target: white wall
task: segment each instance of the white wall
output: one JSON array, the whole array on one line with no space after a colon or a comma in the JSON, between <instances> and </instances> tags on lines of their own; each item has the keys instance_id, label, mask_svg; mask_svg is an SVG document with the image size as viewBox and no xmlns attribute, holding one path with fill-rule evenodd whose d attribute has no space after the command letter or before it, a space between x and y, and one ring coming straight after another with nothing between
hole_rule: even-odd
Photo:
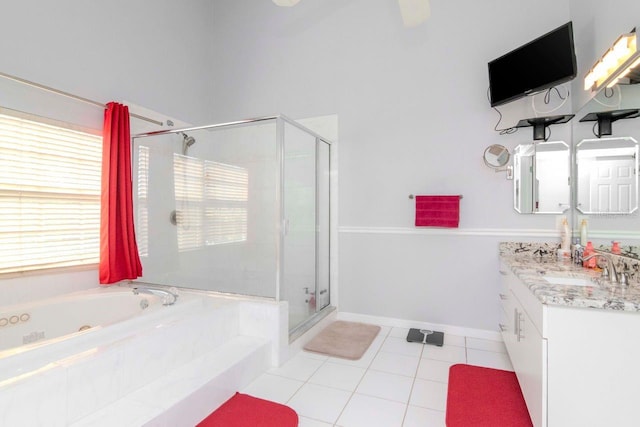
<instances>
[{"instance_id":1,"label":"white wall","mask_svg":"<svg viewBox=\"0 0 640 427\"><path fill-rule=\"evenodd\" d=\"M89 1L63 0L52 2L44 0L5 1L2 7L3 23L0 27L0 71L101 102L127 100L177 118L196 123L208 120L209 92L211 62L209 34L214 5L208 0L192 0L180 2L165 0L144 1L138 0Z\"/></svg>"}]
</instances>

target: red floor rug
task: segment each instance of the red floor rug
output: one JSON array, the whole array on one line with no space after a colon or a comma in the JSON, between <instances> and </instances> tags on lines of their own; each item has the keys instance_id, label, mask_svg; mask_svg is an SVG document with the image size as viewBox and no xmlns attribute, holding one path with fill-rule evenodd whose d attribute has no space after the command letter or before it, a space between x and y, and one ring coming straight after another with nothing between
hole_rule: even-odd
<instances>
[{"instance_id":1,"label":"red floor rug","mask_svg":"<svg viewBox=\"0 0 640 427\"><path fill-rule=\"evenodd\" d=\"M449 374L446 410L446 427L507 427L531 427L532 423L516 376L514 372L470 365L464 364L455 364L450 367Z\"/></svg>"},{"instance_id":2,"label":"red floor rug","mask_svg":"<svg viewBox=\"0 0 640 427\"><path fill-rule=\"evenodd\" d=\"M234 396L229 399L197 425L197 427L298 427L298 416L296 412L288 406L255 397L237 392Z\"/></svg>"}]
</instances>

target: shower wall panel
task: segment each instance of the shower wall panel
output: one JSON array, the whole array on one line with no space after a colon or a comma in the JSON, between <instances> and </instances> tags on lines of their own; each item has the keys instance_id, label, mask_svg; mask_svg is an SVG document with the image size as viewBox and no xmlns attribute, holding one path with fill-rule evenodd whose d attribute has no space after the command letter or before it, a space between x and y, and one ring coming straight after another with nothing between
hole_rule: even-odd
<instances>
[{"instance_id":1,"label":"shower wall panel","mask_svg":"<svg viewBox=\"0 0 640 427\"><path fill-rule=\"evenodd\" d=\"M189 133L196 141L184 154L182 150L182 135L168 134L134 139L134 192L136 196L136 232L142 248L143 281L198 289L274 298L276 294L276 264L278 212L275 198L278 182L278 164L274 123L218 129L200 129Z\"/></svg>"}]
</instances>

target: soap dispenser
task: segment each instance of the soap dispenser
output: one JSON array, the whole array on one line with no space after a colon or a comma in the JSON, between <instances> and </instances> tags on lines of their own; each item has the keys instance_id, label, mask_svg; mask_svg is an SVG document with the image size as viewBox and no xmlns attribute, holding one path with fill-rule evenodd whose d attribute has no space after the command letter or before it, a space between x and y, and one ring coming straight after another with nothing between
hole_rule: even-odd
<instances>
[{"instance_id":1,"label":"soap dispenser","mask_svg":"<svg viewBox=\"0 0 640 427\"><path fill-rule=\"evenodd\" d=\"M582 219L580 227L580 243L582 246L586 246L588 240L587 231L587 221L586 219Z\"/></svg>"},{"instance_id":2,"label":"soap dispenser","mask_svg":"<svg viewBox=\"0 0 640 427\"><path fill-rule=\"evenodd\" d=\"M621 252L620 245L619 247L619 242L613 241L612 242L611 252L614 254L620 254Z\"/></svg>"},{"instance_id":3,"label":"soap dispenser","mask_svg":"<svg viewBox=\"0 0 640 427\"><path fill-rule=\"evenodd\" d=\"M591 255L595 254L595 249L594 251L593 245L591 241L588 241L587 244L584 249L583 254L583 259L586 258ZM583 262L583 267L590 268L595 268L596 266L596 257L594 257L588 260L584 261Z\"/></svg>"}]
</instances>

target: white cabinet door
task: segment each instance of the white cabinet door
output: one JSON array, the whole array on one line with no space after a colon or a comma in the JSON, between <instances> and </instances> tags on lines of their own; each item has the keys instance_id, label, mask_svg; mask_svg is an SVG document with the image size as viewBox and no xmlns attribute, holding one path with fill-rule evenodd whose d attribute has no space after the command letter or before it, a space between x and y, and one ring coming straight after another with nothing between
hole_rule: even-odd
<instances>
[{"instance_id":1,"label":"white cabinet door","mask_svg":"<svg viewBox=\"0 0 640 427\"><path fill-rule=\"evenodd\" d=\"M547 351L547 343L538 328L542 323L542 317L543 313L541 304L526 297L528 290L512 272L501 271L504 289L508 289L507 294L500 292L501 306L501 333L510 358L518 379L534 427L546 427L546 397L547 367L546 363ZM519 296L525 296L525 303L520 301Z\"/></svg>"},{"instance_id":2,"label":"white cabinet door","mask_svg":"<svg viewBox=\"0 0 640 427\"><path fill-rule=\"evenodd\" d=\"M537 427L546 426L546 396L547 367L546 363L547 347L547 342L536 328L533 321L514 296L514 316L515 342L513 356L510 355L533 425Z\"/></svg>"}]
</instances>

